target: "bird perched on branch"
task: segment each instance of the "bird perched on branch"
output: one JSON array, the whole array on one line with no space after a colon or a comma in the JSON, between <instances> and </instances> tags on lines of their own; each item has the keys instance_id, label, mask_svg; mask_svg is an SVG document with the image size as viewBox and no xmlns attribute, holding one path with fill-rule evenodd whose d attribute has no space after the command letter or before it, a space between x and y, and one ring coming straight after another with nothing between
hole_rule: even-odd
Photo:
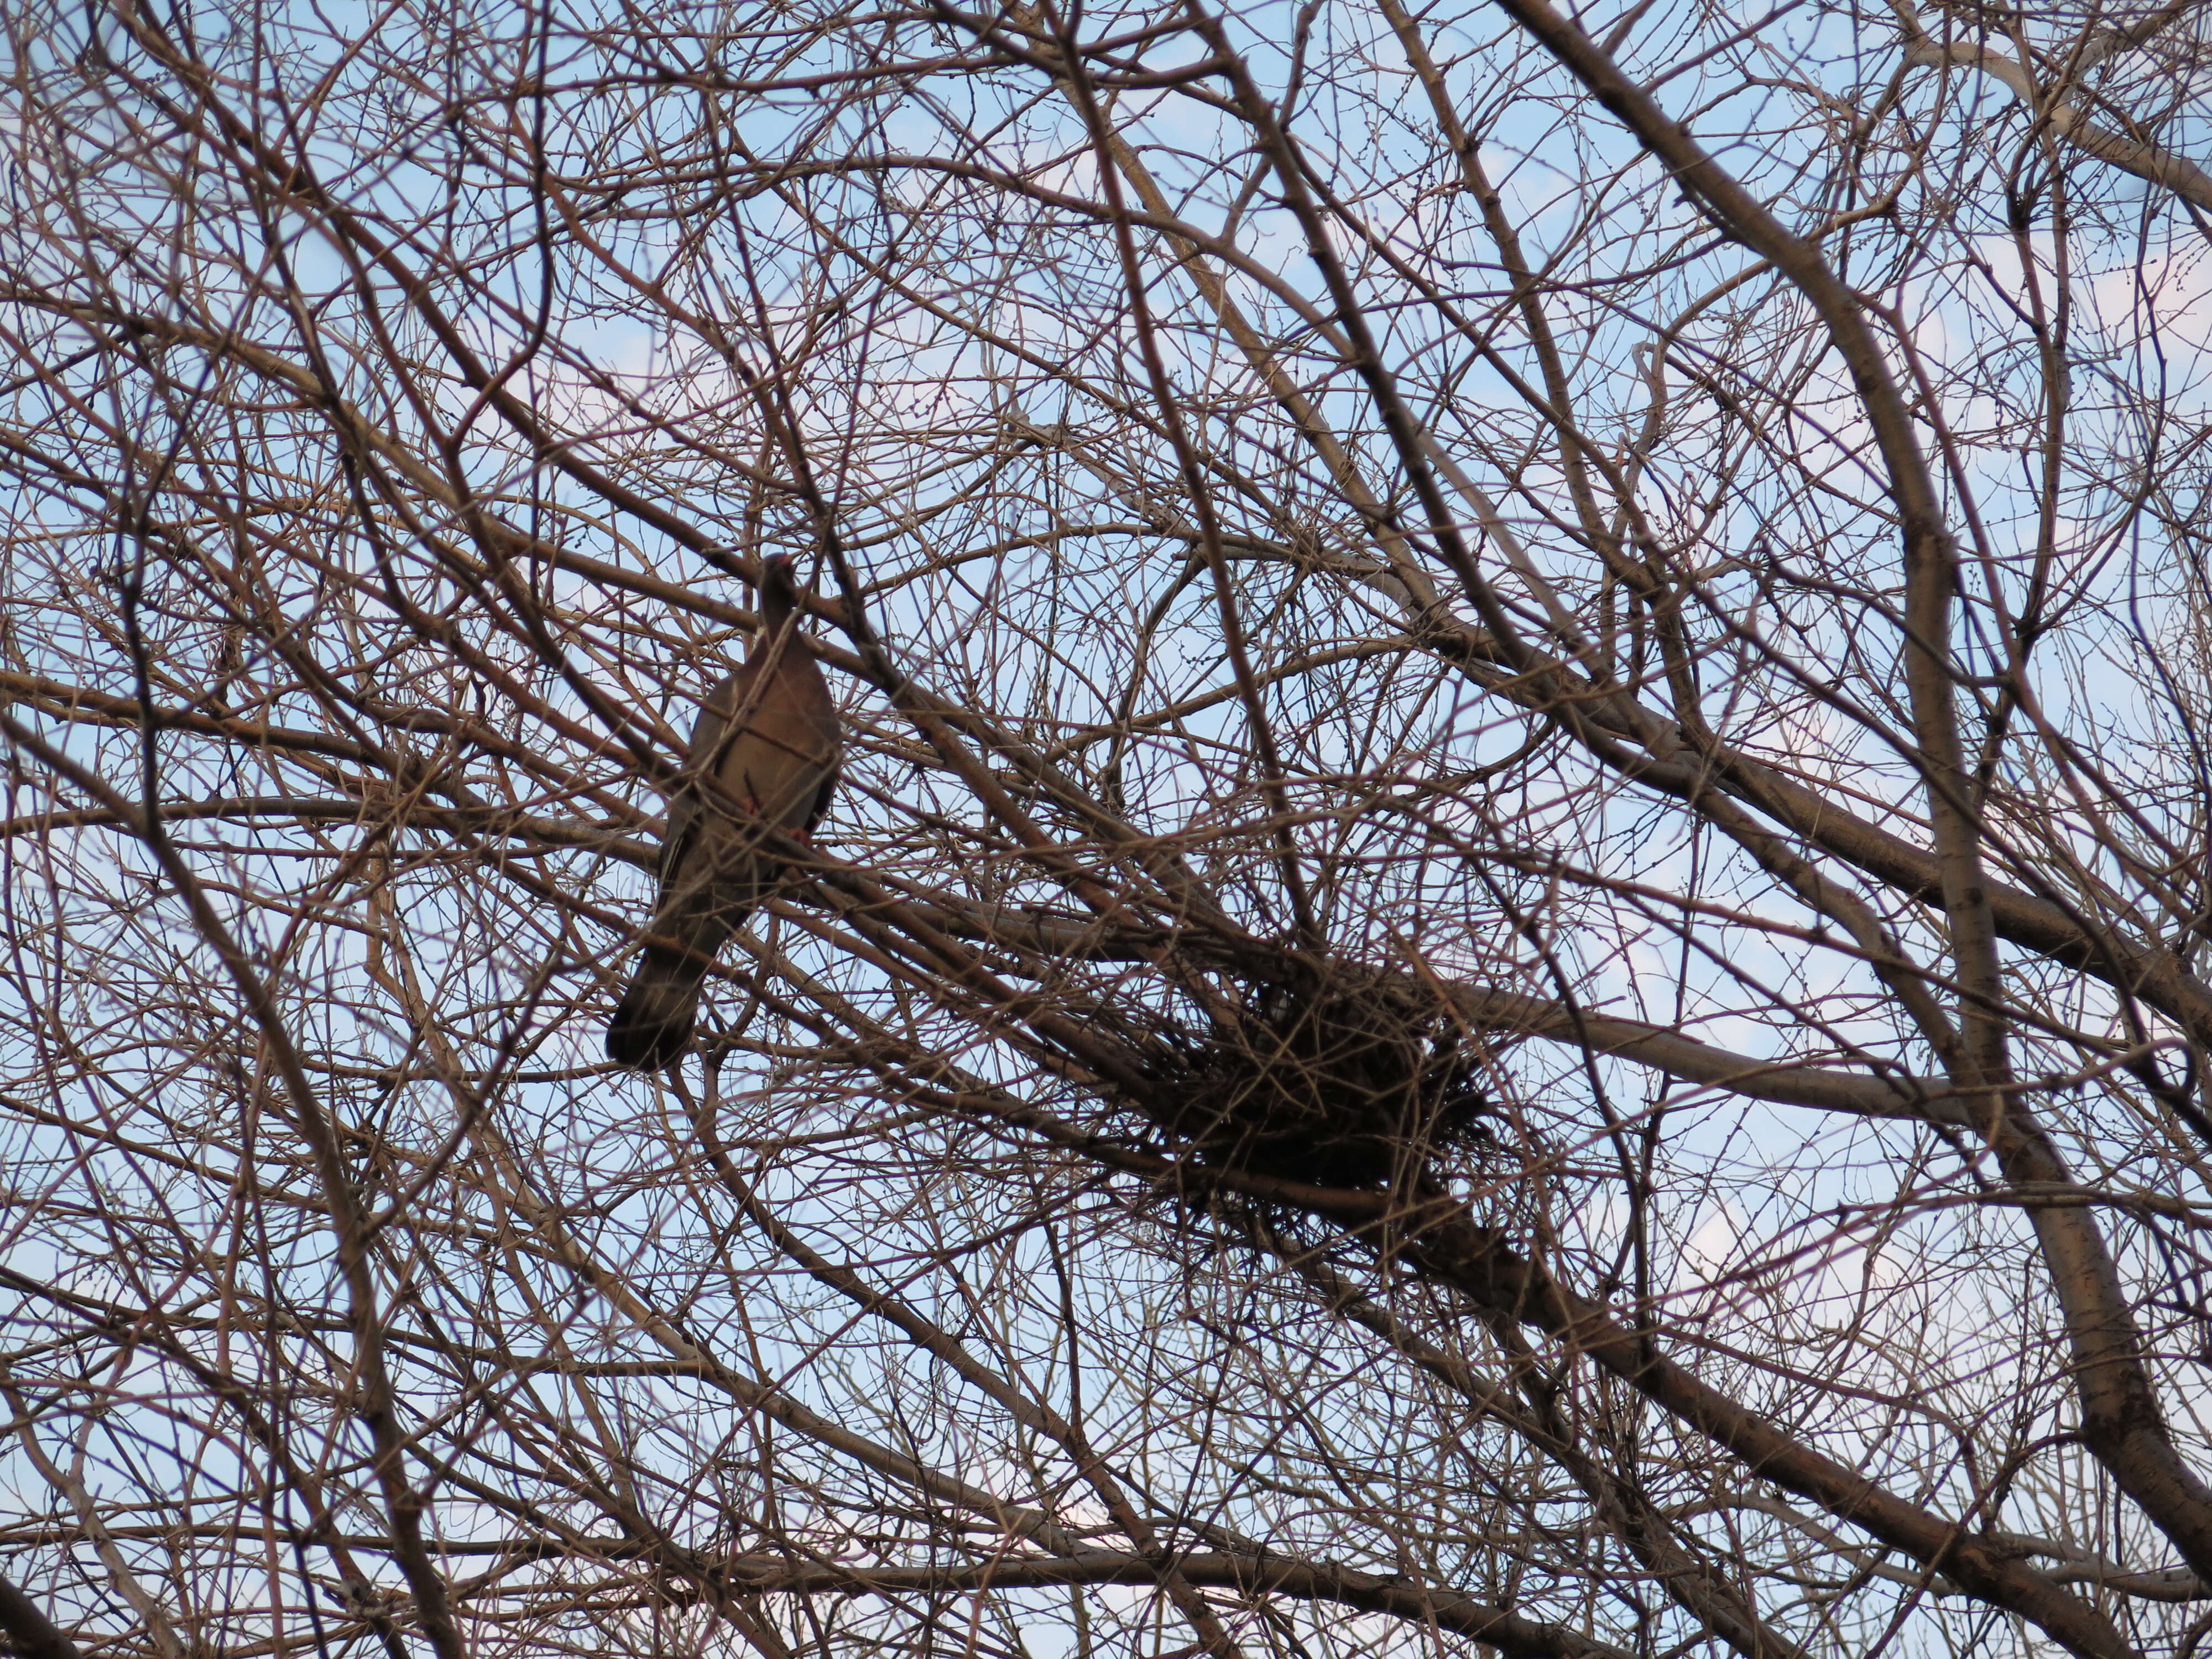
<instances>
[{"instance_id":1,"label":"bird perched on branch","mask_svg":"<svg viewBox=\"0 0 2212 1659\"><path fill-rule=\"evenodd\" d=\"M762 625L744 663L711 690L698 713L678 785L670 797L659 872L660 895L638 967L608 1026L607 1053L621 1066L656 1070L674 1063L690 1041L704 976L720 947L780 879L782 862L762 846L763 824L804 839L821 820L836 786L842 741L841 720L819 666L795 635L799 592L792 561L781 554L766 560L761 591Z\"/></svg>"}]
</instances>

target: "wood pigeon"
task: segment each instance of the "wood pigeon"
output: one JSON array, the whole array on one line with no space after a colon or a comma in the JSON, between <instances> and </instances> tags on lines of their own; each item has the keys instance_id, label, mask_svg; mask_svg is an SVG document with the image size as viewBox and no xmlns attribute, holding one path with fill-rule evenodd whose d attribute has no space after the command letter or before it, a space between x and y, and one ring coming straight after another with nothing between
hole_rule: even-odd
<instances>
[{"instance_id":1,"label":"wood pigeon","mask_svg":"<svg viewBox=\"0 0 2212 1659\"><path fill-rule=\"evenodd\" d=\"M780 879L782 863L760 847L760 822L805 839L823 817L838 781L842 721L817 661L794 638L799 590L791 559L780 554L766 560L761 591L762 624L744 664L714 688L699 710L678 783L669 799L656 912L635 974L610 1023L605 1043L610 1058L624 1067L656 1071L676 1062L690 1042L704 975L722 945ZM749 822L731 811L732 802L759 822Z\"/></svg>"}]
</instances>

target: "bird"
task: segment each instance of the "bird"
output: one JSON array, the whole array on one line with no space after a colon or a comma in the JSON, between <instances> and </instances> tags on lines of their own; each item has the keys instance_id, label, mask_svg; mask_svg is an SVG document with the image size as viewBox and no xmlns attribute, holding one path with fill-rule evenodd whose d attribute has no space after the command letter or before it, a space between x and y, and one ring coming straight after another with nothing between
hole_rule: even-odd
<instances>
[{"instance_id":1,"label":"bird","mask_svg":"<svg viewBox=\"0 0 2212 1659\"><path fill-rule=\"evenodd\" d=\"M794 635L800 592L791 558L779 554L763 561L760 626L744 663L710 690L696 717L681 774L669 802L655 913L633 975L607 1026L609 1059L628 1069L658 1072L677 1062L690 1042L704 976L721 946L781 878L783 861L761 847L761 823L805 840L824 815L837 786L843 723L818 665ZM735 816L732 803L757 822Z\"/></svg>"}]
</instances>

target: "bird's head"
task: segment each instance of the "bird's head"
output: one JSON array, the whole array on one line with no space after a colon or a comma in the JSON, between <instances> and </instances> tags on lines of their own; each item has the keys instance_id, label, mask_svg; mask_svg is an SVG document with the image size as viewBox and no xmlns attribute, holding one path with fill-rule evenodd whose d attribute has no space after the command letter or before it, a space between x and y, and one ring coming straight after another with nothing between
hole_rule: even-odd
<instances>
[{"instance_id":1,"label":"bird's head","mask_svg":"<svg viewBox=\"0 0 2212 1659\"><path fill-rule=\"evenodd\" d=\"M795 563L789 555L778 553L764 558L760 588L763 632L772 633L781 629L783 623L799 606L800 592Z\"/></svg>"}]
</instances>

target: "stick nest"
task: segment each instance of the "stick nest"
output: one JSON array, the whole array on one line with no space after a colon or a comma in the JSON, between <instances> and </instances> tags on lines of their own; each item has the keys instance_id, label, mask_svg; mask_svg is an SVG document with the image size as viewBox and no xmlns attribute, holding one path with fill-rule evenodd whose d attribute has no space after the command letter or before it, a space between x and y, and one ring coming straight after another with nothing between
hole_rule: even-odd
<instances>
[{"instance_id":1,"label":"stick nest","mask_svg":"<svg viewBox=\"0 0 2212 1659\"><path fill-rule=\"evenodd\" d=\"M1334 978L1302 988L1262 987L1230 1023L1218 1021L1210 1039L1198 1045L1147 1109L1158 1126L1216 1166L1339 1188L1380 1187L1419 1167L1441 1149L1487 1138L1480 1121L1492 1113L1475 1081L1477 1061L1455 1022L1437 1006L1419 1006L1401 982L1370 975L1346 983L1340 966Z\"/></svg>"}]
</instances>

